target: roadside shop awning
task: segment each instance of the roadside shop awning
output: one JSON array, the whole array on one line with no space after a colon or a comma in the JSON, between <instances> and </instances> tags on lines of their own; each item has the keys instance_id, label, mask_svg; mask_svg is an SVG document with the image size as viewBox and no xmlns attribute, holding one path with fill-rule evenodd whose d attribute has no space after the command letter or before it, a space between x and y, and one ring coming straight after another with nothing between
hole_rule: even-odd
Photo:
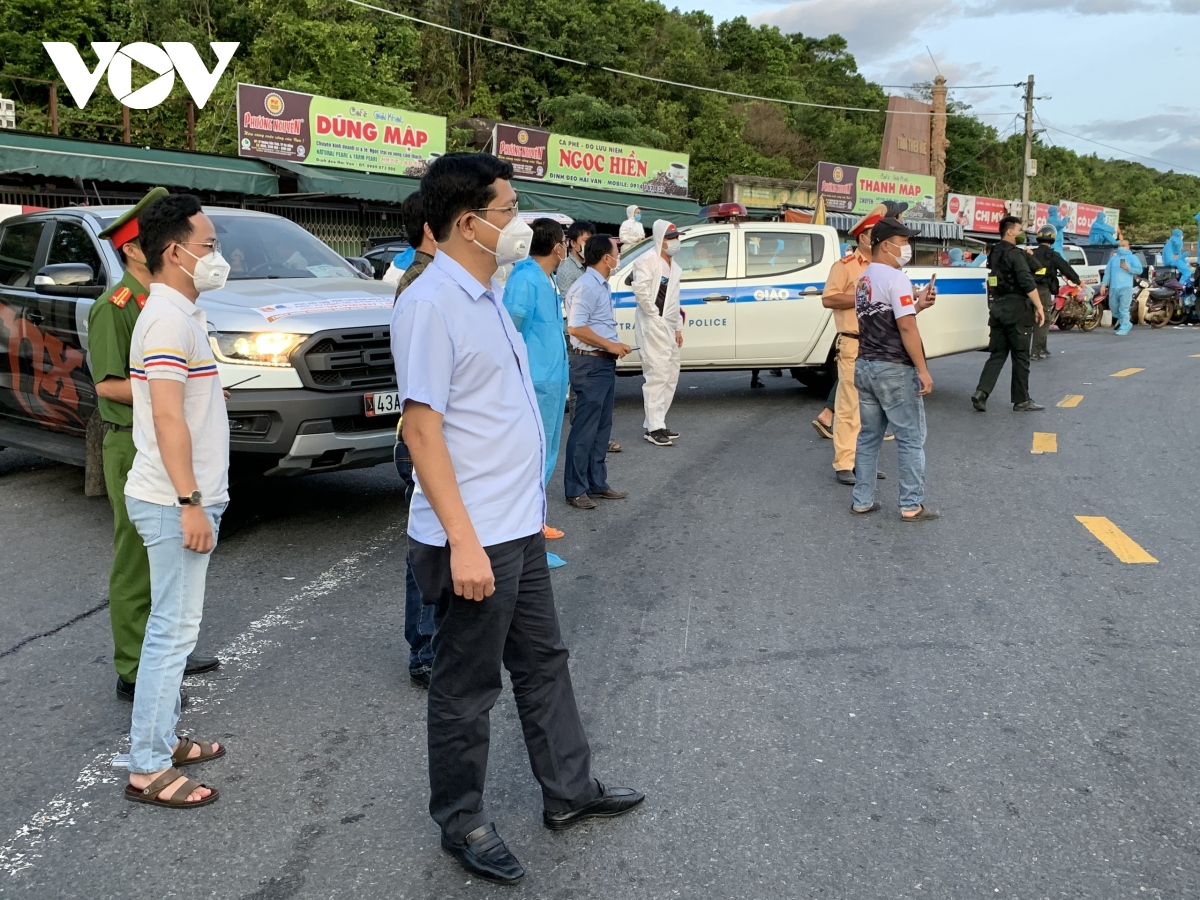
<instances>
[{"instance_id":1,"label":"roadside shop awning","mask_svg":"<svg viewBox=\"0 0 1200 900\"><path fill-rule=\"evenodd\" d=\"M93 181L168 186L203 191L244 194L251 196L272 196L278 193L278 175L266 165L255 160L186 151L151 149L133 145L58 137L18 131L0 131L0 173Z\"/></svg>"},{"instance_id":2,"label":"roadside shop awning","mask_svg":"<svg viewBox=\"0 0 1200 900\"><path fill-rule=\"evenodd\" d=\"M522 211L541 211L562 213L574 219L598 223L617 224L625 220L627 206L634 203L643 211L643 223L648 229L654 219L665 218L680 226L699 222L699 204L694 200L600 190L519 180L513 181Z\"/></svg>"},{"instance_id":3,"label":"roadside shop awning","mask_svg":"<svg viewBox=\"0 0 1200 900\"><path fill-rule=\"evenodd\" d=\"M377 202L400 203L411 194L419 190L419 179L381 174L308 166L287 161L273 160L272 165L292 173L297 177L298 192L302 193L323 194L339 197Z\"/></svg>"},{"instance_id":4,"label":"roadside shop awning","mask_svg":"<svg viewBox=\"0 0 1200 900\"><path fill-rule=\"evenodd\" d=\"M956 223L912 219L905 217L904 222L908 227L917 229L922 237L942 239L959 240L963 239L964 233L962 226ZM861 216L829 212L826 216L826 223L840 232L847 232L860 220Z\"/></svg>"}]
</instances>

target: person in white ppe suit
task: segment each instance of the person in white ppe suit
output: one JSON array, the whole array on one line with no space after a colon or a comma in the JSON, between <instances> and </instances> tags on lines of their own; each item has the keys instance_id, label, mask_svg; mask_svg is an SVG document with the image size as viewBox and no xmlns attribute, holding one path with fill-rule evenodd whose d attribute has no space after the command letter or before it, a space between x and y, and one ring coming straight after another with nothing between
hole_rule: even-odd
<instances>
[{"instance_id":1,"label":"person in white ppe suit","mask_svg":"<svg viewBox=\"0 0 1200 900\"><path fill-rule=\"evenodd\" d=\"M645 239L645 230L641 222L641 212L639 206L631 205L626 208L627 217L620 227L618 237L620 244L627 248Z\"/></svg>"},{"instance_id":2,"label":"person in white ppe suit","mask_svg":"<svg viewBox=\"0 0 1200 900\"><path fill-rule=\"evenodd\" d=\"M643 391L646 418L644 422L645 440L657 446L670 446L679 435L667 428L665 419L674 397L680 373L680 349L683 343L680 289L681 268L673 259L680 246L680 236L674 225L660 218L653 225L654 250L641 255L634 264L632 286L637 305L635 320L636 339L640 352L645 380Z\"/></svg>"}]
</instances>

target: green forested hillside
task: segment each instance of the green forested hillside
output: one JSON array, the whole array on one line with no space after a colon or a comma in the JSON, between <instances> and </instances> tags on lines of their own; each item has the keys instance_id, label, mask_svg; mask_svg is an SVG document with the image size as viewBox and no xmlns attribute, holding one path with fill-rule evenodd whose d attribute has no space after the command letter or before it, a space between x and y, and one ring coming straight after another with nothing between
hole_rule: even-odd
<instances>
[{"instance_id":1,"label":"green forested hillside","mask_svg":"<svg viewBox=\"0 0 1200 900\"><path fill-rule=\"evenodd\" d=\"M483 116L548 127L564 133L687 150L692 156L692 193L703 201L715 199L729 173L805 179L819 159L876 166L884 116L753 102L609 74L596 67L607 66L688 83L765 96L882 110L887 104L885 91L863 78L840 36L817 39L749 25L743 17L719 24L701 12L682 13L650 0L377 0L377 4L483 35L589 62L588 67L570 65L410 23L336 0L7 0L0 7L0 71L13 76L57 77L40 41L65 39L86 48L90 40L188 40L205 49L207 40L237 40L243 44L208 105L197 113L198 149L235 153L236 122L232 121L233 85L241 81L432 112L454 119ZM1141 240L1161 237L1177 224L1195 239L1193 215L1200 207L1200 179L1039 145L1035 200L1055 201L1063 197L1121 208L1126 231ZM949 120L948 182L951 190L1004 197L1019 195L1020 137L999 140L995 130L963 112ZM62 125L63 134L120 140L120 109L103 83L82 111L62 92L61 115L78 121ZM168 103L152 111L132 112L134 142L178 148L186 145L184 103ZM45 88L0 79L0 93L18 98L20 127L48 131Z\"/></svg>"}]
</instances>

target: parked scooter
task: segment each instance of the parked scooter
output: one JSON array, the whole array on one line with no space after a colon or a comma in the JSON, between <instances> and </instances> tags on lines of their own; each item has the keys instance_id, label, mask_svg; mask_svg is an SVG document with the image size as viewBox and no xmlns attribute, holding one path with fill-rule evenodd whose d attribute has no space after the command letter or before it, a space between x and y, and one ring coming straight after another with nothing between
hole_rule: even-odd
<instances>
[{"instance_id":1,"label":"parked scooter","mask_svg":"<svg viewBox=\"0 0 1200 900\"><path fill-rule=\"evenodd\" d=\"M1138 307L1142 321L1154 328L1161 328L1174 320L1177 321L1183 306L1182 300L1184 288L1178 277L1179 272L1171 266L1155 270L1154 281L1140 289Z\"/></svg>"},{"instance_id":2,"label":"parked scooter","mask_svg":"<svg viewBox=\"0 0 1200 900\"><path fill-rule=\"evenodd\" d=\"M1192 275L1187 284L1180 284L1179 302L1169 324L1175 326L1197 324L1198 316L1195 286L1197 277L1200 273L1200 263L1193 268ZM1175 287L1168 281L1164 286ZM1168 271L1174 273L1174 269Z\"/></svg>"},{"instance_id":3,"label":"parked scooter","mask_svg":"<svg viewBox=\"0 0 1200 900\"><path fill-rule=\"evenodd\" d=\"M1055 321L1060 332L1068 330L1078 325L1083 332L1090 332L1100 324L1106 306L1098 300L1098 293L1086 285L1075 286L1063 285L1056 296L1054 306L1056 313Z\"/></svg>"}]
</instances>

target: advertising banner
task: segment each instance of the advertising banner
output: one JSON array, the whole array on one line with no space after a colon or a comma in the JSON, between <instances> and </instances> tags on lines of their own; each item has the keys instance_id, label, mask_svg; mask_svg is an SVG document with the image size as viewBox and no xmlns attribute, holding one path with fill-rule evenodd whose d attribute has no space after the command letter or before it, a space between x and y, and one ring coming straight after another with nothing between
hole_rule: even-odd
<instances>
[{"instance_id":1,"label":"advertising banner","mask_svg":"<svg viewBox=\"0 0 1200 900\"><path fill-rule=\"evenodd\" d=\"M886 200L906 202L910 206L903 216L907 219L934 219L935 178L927 176L821 162L818 166L818 193L825 198L826 209L831 212L862 215L870 211L875 205Z\"/></svg>"},{"instance_id":2,"label":"advertising banner","mask_svg":"<svg viewBox=\"0 0 1200 900\"><path fill-rule=\"evenodd\" d=\"M446 120L442 117L239 83L237 90L239 156L284 160L311 165L420 178L430 161L446 152Z\"/></svg>"},{"instance_id":3,"label":"advertising banner","mask_svg":"<svg viewBox=\"0 0 1200 900\"><path fill-rule=\"evenodd\" d=\"M945 221L958 223L966 230L987 233L997 233L1000 219L1006 215L1021 215L1020 201L958 194L948 194ZM1107 222L1115 227L1119 224L1119 210L1065 200L1058 203L1058 213L1068 221L1067 233L1083 238L1087 237L1098 213L1104 211ZM1033 228L1038 229L1048 224L1051 204L1035 203Z\"/></svg>"},{"instance_id":4,"label":"advertising banner","mask_svg":"<svg viewBox=\"0 0 1200 900\"><path fill-rule=\"evenodd\" d=\"M688 197L689 154L572 137L506 124L496 124L493 133L493 151L496 156L513 164L516 178L630 193Z\"/></svg>"},{"instance_id":5,"label":"advertising banner","mask_svg":"<svg viewBox=\"0 0 1200 900\"><path fill-rule=\"evenodd\" d=\"M1005 202L997 199L958 194L948 194L946 221L959 224L964 230L993 233L997 232L999 222L1007 213Z\"/></svg>"},{"instance_id":6,"label":"advertising banner","mask_svg":"<svg viewBox=\"0 0 1200 900\"><path fill-rule=\"evenodd\" d=\"M1119 211L1114 209L1085 203L1077 203L1073 219L1075 227L1075 233L1086 236L1095 222L1097 215L1101 212L1105 213L1107 223L1115 228L1119 226Z\"/></svg>"}]
</instances>

